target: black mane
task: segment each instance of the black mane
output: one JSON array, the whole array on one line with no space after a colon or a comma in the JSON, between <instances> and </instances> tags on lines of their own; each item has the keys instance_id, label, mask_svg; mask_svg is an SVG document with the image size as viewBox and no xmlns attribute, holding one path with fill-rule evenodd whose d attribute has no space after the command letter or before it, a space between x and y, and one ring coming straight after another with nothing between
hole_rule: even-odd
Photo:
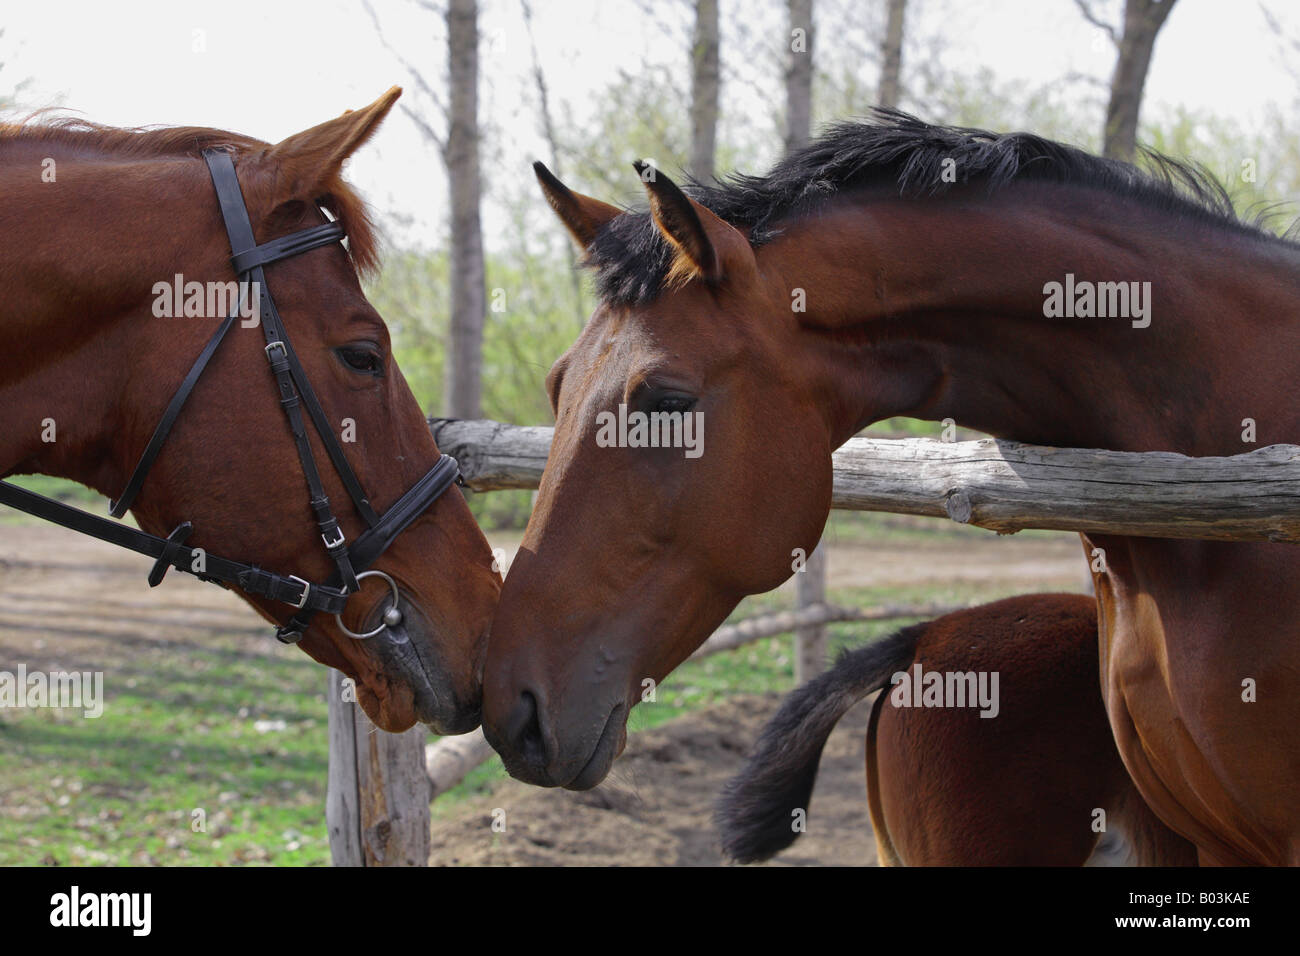
<instances>
[{"instance_id":1,"label":"black mane","mask_svg":"<svg viewBox=\"0 0 1300 956\"><path fill-rule=\"evenodd\" d=\"M683 190L726 221L749 232L750 243L757 248L779 235L778 223L808 211L834 195L858 188L889 187L905 198L933 197L960 186L983 186L989 194L1015 182L1047 182L1101 189L1150 207L1262 237L1276 238L1258 223L1240 220L1224 187L1206 170L1145 150L1149 171L1025 132L1000 134L974 129L933 126L900 111L877 109L872 123L845 122L832 126L814 142L786 156L765 177L735 174L712 186L690 181ZM604 227L590 246L584 263L595 271L597 291L605 301L638 306L655 300L663 291L673 254L644 210L623 213ZM956 183L943 182L944 168L952 168Z\"/></svg>"}]
</instances>

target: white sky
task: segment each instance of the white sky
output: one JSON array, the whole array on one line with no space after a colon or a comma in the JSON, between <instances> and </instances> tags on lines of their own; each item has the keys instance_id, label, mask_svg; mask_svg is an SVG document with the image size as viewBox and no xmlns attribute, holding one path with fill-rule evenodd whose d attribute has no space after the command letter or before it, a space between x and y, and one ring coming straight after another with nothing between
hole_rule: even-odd
<instances>
[{"instance_id":1,"label":"white sky","mask_svg":"<svg viewBox=\"0 0 1300 956\"><path fill-rule=\"evenodd\" d=\"M48 2L7 2L0 16L0 93L29 78L20 101L25 108L57 104L80 111L86 118L117 125L184 123L233 129L272 141L369 102L394 83L407 88L403 101L442 128L440 118L381 40L359 0L63 0ZM1180 0L1160 37L1147 87L1146 109L1183 105L1232 117L1252 127L1270 103L1295 110L1300 64L1286 63L1283 44L1269 31L1256 0ZM965 72L991 65L999 77L1038 87L1074 71L1107 80L1115 59L1110 42L1083 20L1071 0L912 0L908 27L915 38L938 35L945 39L945 66ZM587 114L591 94L612 82L620 68L636 70L643 61L679 63L685 89L686 50L677 40L691 17L685 0L533 0L536 37L558 120L565 102L580 121ZM502 131L496 154L484 156L484 175L496 180L513 175L531 178L530 160L547 156L532 109L531 58L518 0L481 0L481 113ZM399 240L436 241L445 222L445 181L440 160L407 117L395 111L377 137L352 163L349 174ZM389 43L444 90L445 35L440 17L411 0L373 0ZM745 22L756 30L780 28L783 17L768 10L778 0L722 0L724 59L729 25L756 7L762 14ZM770 112L746 103L744 90L728 89L724 70L723 108L767 124ZM1292 36L1300 37L1300 1L1265 0ZM879 0L860 0L866 18L878 17ZM1117 20L1120 0L1107 0L1101 7ZM499 212L485 211L490 243ZM398 209L414 223L399 227L390 215ZM818 44L835 44L834 31L823 31ZM646 19L646 8L656 10L662 23Z\"/></svg>"}]
</instances>

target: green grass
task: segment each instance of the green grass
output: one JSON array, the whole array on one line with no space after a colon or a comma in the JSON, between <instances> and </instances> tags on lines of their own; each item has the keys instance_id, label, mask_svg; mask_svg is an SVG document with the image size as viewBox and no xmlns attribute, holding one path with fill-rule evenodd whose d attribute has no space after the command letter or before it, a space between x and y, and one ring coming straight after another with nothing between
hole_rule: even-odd
<instances>
[{"instance_id":1,"label":"green grass","mask_svg":"<svg viewBox=\"0 0 1300 956\"><path fill-rule=\"evenodd\" d=\"M831 511L823 539L834 544L869 544L878 545L884 543L913 544L962 541L989 536L994 532L972 525L967 525L940 518L887 513L843 511ZM1059 536L1061 532L1029 529L1016 532L1017 537L1030 538Z\"/></svg>"},{"instance_id":2,"label":"green grass","mask_svg":"<svg viewBox=\"0 0 1300 956\"><path fill-rule=\"evenodd\" d=\"M203 650L189 645L145 655L105 671L105 713L98 719L85 719L80 712L36 709L0 711L0 864L325 864L329 859L323 816L327 760L327 718L324 671L299 652L249 653L246 641L205 637ZM257 721L284 721L283 730L259 734ZM196 809L204 812L206 832L192 829Z\"/></svg>"}]
</instances>

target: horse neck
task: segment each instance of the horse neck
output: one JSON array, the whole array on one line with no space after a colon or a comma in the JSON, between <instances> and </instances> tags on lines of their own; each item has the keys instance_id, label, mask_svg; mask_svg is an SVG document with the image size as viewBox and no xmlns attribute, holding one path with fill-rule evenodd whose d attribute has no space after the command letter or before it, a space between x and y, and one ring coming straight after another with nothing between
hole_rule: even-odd
<instances>
[{"instance_id":1,"label":"horse neck","mask_svg":"<svg viewBox=\"0 0 1300 956\"><path fill-rule=\"evenodd\" d=\"M5 197L0 230L0 343L6 360L0 368L0 411L8 423L0 437L0 474L39 473L74 479L110 495L120 491L129 455L148 437L136 434L153 412L132 408L133 383L146 356L158 362L169 348L189 348L193 330L175 329L175 339L162 335L151 310L153 284L186 270L180 265L212 259L211 234L193 225L209 216L195 161L116 162L106 159L56 156L55 181L42 181L42 144L8 143L0 154L0 194Z\"/></svg>"},{"instance_id":2,"label":"horse neck","mask_svg":"<svg viewBox=\"0 0 1300 956\"><path fill-rule=\"evenodd\" d=\"M956 422L1001 437L1048 444L1231 455L1265 444L1296 441L1298 415L1277 383L1300 348L1300 327L1294 321L1300 293L1295 249L1208 223L1134 207L1106 194L1043 187L981 201L867 203L839 209L787 233L777 267L792 287L807 286L807 313L798 316L801 336L814 358L815 379L836 445L870 422L897 415ZM1077 281L1149 283L1149 326L1138 328L1126 317L1045 317L1046 283L1067 283L1067 273ZM1255 420L1257 446L1242 445L1245 418Z\"/></svg>"}]
</instances>

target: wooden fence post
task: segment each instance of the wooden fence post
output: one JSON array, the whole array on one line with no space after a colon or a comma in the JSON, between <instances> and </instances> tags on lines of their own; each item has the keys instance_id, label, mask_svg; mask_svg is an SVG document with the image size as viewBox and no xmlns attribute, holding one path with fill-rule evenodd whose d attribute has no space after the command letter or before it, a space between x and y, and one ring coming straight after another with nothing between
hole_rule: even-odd
<instances>
[{"instance_id":1,"label":"wooden fence post","mask_svg":"<svg viewBox=\"0 0 1300 956\"><path fill-rule=\"evenodd\" d=\"M825 670L827 651L827 627L823 624L812 624L798 628L795 633L794 651L795 663L795 684L800 685ZM796 608L825 604L827 559L825 546L820 541L808 557L803 571L796 574Z\"/></svg>"},{"instance_id":2,"label":"wooden fence post","mask_svg":"<svg viewBox=\"0 0 1300 956\"><path fill-rule=\"evenodd\" d=\"M403 734L389 734L377 729L354 700L355 690L339 671L330 670L328 690L329 756L326 814L332 861L334 866L427 866L430 849L430 784L425 768L426 729L420 724Z\"/></svg>"}]
</instances>

